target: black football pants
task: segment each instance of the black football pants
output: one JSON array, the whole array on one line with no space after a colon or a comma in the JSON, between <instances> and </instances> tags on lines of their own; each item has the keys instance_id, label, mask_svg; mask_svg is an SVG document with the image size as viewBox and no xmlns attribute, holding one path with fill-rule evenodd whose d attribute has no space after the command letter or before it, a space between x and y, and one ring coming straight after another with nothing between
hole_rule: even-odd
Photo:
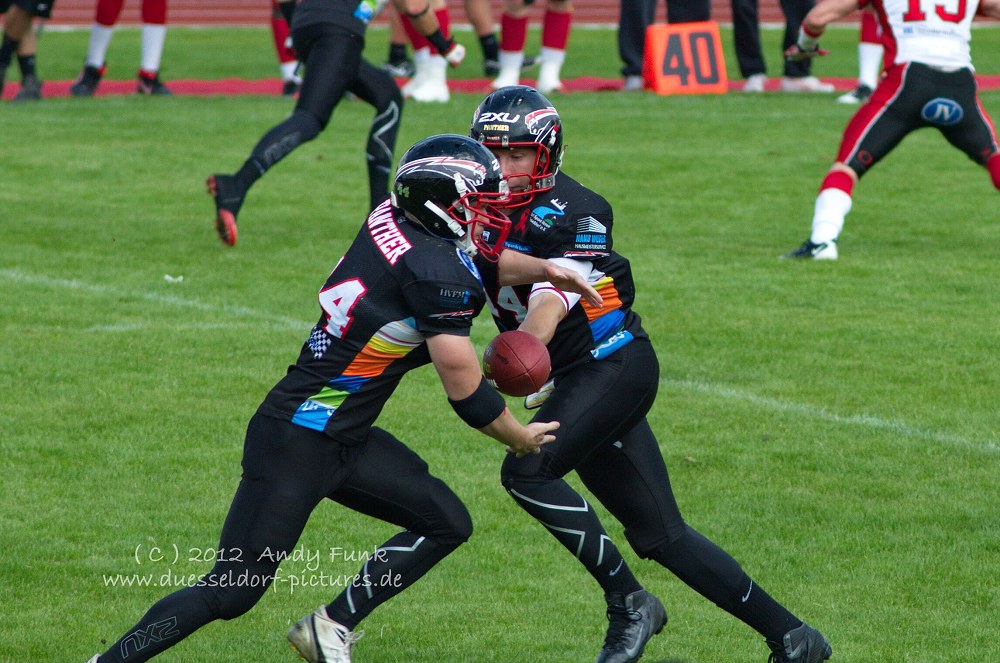
<instances>
[{"instance_id":1,"label":"black football pants","mask_svg":"<svg viewBox=\"0 0 1000 663\"><path fill-rule=\"evenodd\" d=\"M518 505L542 523L588 570L606 590L620 557L586 500L562 478L574 469L590 492L624 525L626 538L640 557L654 559L706 598L768 637L779 639L798 620L759 588L749 602L751 580L733 557L685 523L674 498L666 466L656 439L645 418L654 401L659 383L658 360L649 340L635 340L605 360L588 362L556 380L556 389L535 415L534 421L560 421L555 441L542 447L541 453L518 458L508 454L500 472L503 484Z\"/></svg>"},{"instance_id":2,"label":"black football pants","mask_svg":"<svg viewBox=\"0 0 1000 663\"><path fill-rule=\"evenodd\" d=\"M326 497L365 514L405 528L370 555L363 573L366 579L344 589L328 610L333 617L351 628L379 604L402 591L472 535L471 517L459 498L442 481L430 475L424 460L384 430L373 428L364 445L344 446L322 433L258 414L250 420L244 448L242 477L220 537L218 563L197 585L173 593L153 605L141 620L100 657L101 663L142 662L165 650L213 620L236 618L251 609L275 581L281 555L293 550L314 508Z\"/></svg>"}]
</instances>

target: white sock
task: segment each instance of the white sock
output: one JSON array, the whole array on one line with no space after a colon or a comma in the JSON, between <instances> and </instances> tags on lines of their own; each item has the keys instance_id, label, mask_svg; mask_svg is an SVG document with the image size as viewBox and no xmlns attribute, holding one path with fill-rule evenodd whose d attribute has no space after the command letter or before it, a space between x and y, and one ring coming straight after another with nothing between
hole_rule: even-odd
<instances>
[{"instance_id":1,"label":"white sock","mask_svg":"<svg viewBox=\"0 0 1000 663\"><path fill-rule=\"evenodd\" d=\"M144 24L142 28L142 46L141 69L150 72L158 72L160 65L165 39L166 29L166 25Z\"/></svg>"},{"instance_id":2,"label":"white sock","mask_svg":"<svg viewBox=\"0 0 1000 663\"><path fill-rule=\"evenodd\" d=\"M501 69L515 70L519 71L522 67L524 59L524 51L508 51L500 50L498 61Z\"/></svg>"},{"instance_id":3,"label":"white sock","mask_svg":"<svg viewBox=\"0 0 1000 663\"><path fill-rule=\"evenodd\" d=\"M414 50L413 55L414 63L417 64L418 63L425 64L430 61L431 55L431 51L429 46Z\"/></svg>"},{"instance_id":4,"label":"white sock","mask_svg":"<svg viewBox=\"0 0 1000 663\"><path fill-rule=\"evenodd\" d=\"M92 27L89 44L88 54L86 62L87 65L99 68L104 65L105 56L115 28L111 26L105 26L95 23Z\"/></svg>"},{"instance_id":5,"label":"white sock","mask_svg":"<svg viewBox=\"0 0 1000 663\"><path fill-rule=\"evenodd\" d=\"M542 47L540 51L540 62L545 63L550 62L562 65L565 60L565 50Z\"/></svg>"},{"instance_id":6,"label":"white sock","mask_svg":"<svg viewBox=\"0 0 1000 663\"><path fill-rule=\"evenodd\" d=\"M299 63L296 61L289 61L291 62L280 63L280 70L282 79L286 81L291 80L301 84L301 77L295 74Z\"/></svg>"},{"instance_id":7,"label":"white sock","mask_svg":"<svg viewBox=\"0 0 1000 663\"><path fill-rule=\"evenodd\" d=\"M859 63L859 83L867 86L874 90L877 86L878 80L882 65L883 49L882 45L863 42L858 45Z\"/></svg>"},{"instance_id":8,"label":"white sock","mask_svg":"<svg viewBox=\"0 0 1000 663\"><path fill-rule=\"evenodd\" d=\"M821 191L816 200L810 240L815 244L827 243L837 239L843 227L846 217L852 206L852 197L841 189L829 188Z\"/></svg>"}]
</instances>

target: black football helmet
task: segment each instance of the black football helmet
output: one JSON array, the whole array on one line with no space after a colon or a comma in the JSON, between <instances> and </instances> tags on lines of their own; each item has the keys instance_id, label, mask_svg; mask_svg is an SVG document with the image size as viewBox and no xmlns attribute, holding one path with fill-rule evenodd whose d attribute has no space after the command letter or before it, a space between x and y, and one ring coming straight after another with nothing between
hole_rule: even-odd
<instances>
[{"instance_id":1,"label":"black football helmet","mask_svg":"<svg viewBox=\"0 0 1000 663\"><path fill-rule=\"evenodd\" d=\"M530 147L536 150L533 172L515 175L529 177L531 181L531 190L511 194L510 207L527 204L536 193L550 190L555 185L555 176L561 166L564 148L561 118L549 100L535 89L528 86L510 86L499 89L487 96L475 111L471 125L470 136L492 149L515 147Z\"/></svg>"},{"instance_id":2,"label":"black football helmet","mask_svg":"<svg viewBox=\"0 0 1000 663\"><path fill-rule=\"evenodd\" d=\"M504 206L509 191L497 160L487 148L468 137L455 134L445 134L429 137L414 144L400 159L390 196L392 205L402 210L408 220L418 224L431 234L455 242L471 256L478 252L491 261L497 259L510 229L510 219L494 208L498 205ZM489 228L490 242L482 240L482 230Z\"/></svg>"}]
</instances>

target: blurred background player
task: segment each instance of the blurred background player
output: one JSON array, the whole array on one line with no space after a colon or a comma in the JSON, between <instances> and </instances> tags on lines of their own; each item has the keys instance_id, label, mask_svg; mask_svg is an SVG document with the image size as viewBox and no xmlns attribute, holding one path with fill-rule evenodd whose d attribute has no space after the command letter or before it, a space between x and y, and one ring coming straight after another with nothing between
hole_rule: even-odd
<instances>
[{"instance_id":1,"label":"blurred background player","mask_svg":"<svg viewBox=\"0 0 1000 663\"><path fill-rule=\"evenodd\" d=\"M403 97L419 102L446 102L451 98L447 82L447 68L459 66L464 59L465 49L450 36L450 16L444 0L406 0L406 7L401 16L401 24L413 47L414 76L402 88ZM432 21L438 26L431 34L419 28L420 22Z\"/></svg>"},{"instance_id":2,"label":"blurred background player","mask_svg":"<svg viewBox=\"0 0 1000 663\"><path fill-rule=\"evenodd\" d=\"M623 91L637 91L643 89L643 67L645 48L646 29L654 22L657 4L657 0L621 0L620 5L618 40L619 55L623 63L621 72L624 78ZM671 0L666 2L667 22L671 24L707 21L710 17L710 0Z\"/></svg>"},{"instance_id":3,"label":"blurred background player","mask_svg":"<svg viewBox=\"0 0 1000 663\"><path fill-rule=\"evenodd\" d=\"M411 78L414 74L414 65L408 54L408 48L409 40L402 24L402 20L398 11L393 8L390 13L390 37L387 61L381 68L395 78Z\"/></svg>"},{"instance_id":4,"label":"blurred background player","mask_svg":"<svg viewBox=\"0 0 1000 663\"><path fill-rule=\"evenodd\" d=\"M882 67L882 60L884 52L881 30L877 17L869 6L861 12L860 33L858 49L859 72L858 83L855 89L838 97L836 102L846 104L857 104L866 102L878 84L878 77Z\"/></svg>"},{"instance_id":5,"label":"blurred background player","mask_svg":"<svg viewBox=\"0 0 1000 663\"><path fill-rule=\"evenodd\" d=\"M41 21L50 18L54 0L0 0L0 14L4 14L3 29L3 38L0 44L0 97L2 97L5 77L13 58L16 54L21 75L21 86L15 96L14 101L40 100L41 96L41 82L36 75L36 55L37 35L32 29L33 20L36 16Z\"/></svg>"},{"instance_id":6,"label":"blurred background player","mask_svg":"<svg viewBox=\"0 0 1000 663\"><path fill-rule=\"evenodd\" d=\"M290 29L288 23L280 9L278 0L272 0L272 6L271 25L274 44L279 63L279 68L283 83L282 88L282 96L291 97L298 93L301 82L301 78L297 72L299 65L295 51L291 46Z\"/></svg>"},{"instance_id":7,"label":"blurred background player","mask_svg":"<svg viewBox=\"0 0 1000 663\"><path fill-rule=\"evenodd\" d=\"M250 189L264 174L299 146L317 137L326 127L337 104L349 92L375 109L366 147L366 153L371 210L386 199L403 104L401 92L392 77L363 58L364 36L369 22L385 4L379 0L366 0L355 6L332 0L279 0L279 7L291 29L294 48L304 67L304 76L293 113L269 131L260 139L240 169L234 174L213 174L205 182L216 206L215 228L222 242L231 247L237 242L237 216ZM452 55L464 56L464 49L443 37L438 21L425 0L393 0L394 6L415 16L414 23L419 31Z\"/></svg>"},{"instance_id":8,"label":"blurred background player","mask_svg":"<svg viewBox=\"0 0 1000 663\"><path fill-rule=\"evenodd\" d=\"M142 31L141 36L141 64L138 74L136 92L145 95L171 95L172 91L159 79L159 72L166 32L167 0L141 0ZM72 96L83 97L93 96L105 71L105 56L118 20L124 5L124 0L97 0L95 20L91 32L88 53L82 73L70 89Z\"/></svg>"},{"instance_id":9,"label":"blurred background player","mask_svg":"<svg viewBox=\"0 0 1000 663\"><path fill-rule=\"evenodd\" d=\"M751 93L764 93L767 80L765 58L761 49L758 0L731 0L734 43L740 72L745 80L743 91ZM811 61L807 59L793 61L783 58L783 76L781 80L781 90L785 92L806 92L825 93L834 91L834 86L811 75ZM815 5L814 0L779 0L780 6L785 18L785 27L782 47L783 51L794 45L802 21L807 13Z\"/></svg>"},{"instance_id":10,"label":"blurred background player","mask_svg":"<svg viewBox=\"0 0 1000 663\"><path fill-rule=\"evenodd\" d=\"M539 75L535 87L544 94L562 90L560 75L568 42L573 8L571 0L546 0L546 7L543 14ZM519 84L525 58L524 51L526 42L529 6L534 0L505 0L505 6L501 18L501 31L499 61L499 73L491 84L493 89Z\"/></svg>"},{"instance_id":11,"label":"blurred background player","mask_svg":"<svg viewBox=\"0 0 1000 663\"><path fill-rule=\"evenodd\" d=\"M936 127L950 143L987 170L995 188L1000 190L1000 148L995 127L980 101L971 58L971 24L976 14L1000 20L1000 0L964 0L956 5L954 13L942 5L923 7L912 0L870 0L882 25L884 46L891 59L886 62L886 71L867 103L859 108L846 126L835 162L826 174L815 202L811 236L798 248L782 257L799 259L832 260L838 259L838 239L852 204L852 190L862 176L888 154L910 133L924 127ZM823 0L805 17L797 43L786 52L788 58L807 58L825 54L817 42L827 25L857 9L856 0Z\"/></svg>"},{"instance_id":12,"label":"blurred background player","mask_svg":"<svg viewBox=\"0 0 1000 663\"><path fill-rule=\"evenodd\" d=\"M499 43L496 36L497 26L489 0L464 0L464 7L466 15L479 41L481 49L484 75L489 78L494 78L500 73L499 60Z\"/></svg>"}]
</instances>

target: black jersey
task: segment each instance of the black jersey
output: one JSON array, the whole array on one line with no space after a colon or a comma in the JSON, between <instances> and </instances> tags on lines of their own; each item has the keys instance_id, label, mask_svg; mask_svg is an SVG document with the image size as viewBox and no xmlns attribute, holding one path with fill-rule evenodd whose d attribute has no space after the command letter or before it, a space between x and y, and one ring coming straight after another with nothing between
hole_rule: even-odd
<instances>
[{"instance_id":1,"label":"black jersey","mask_svg":"<svg viewBox=\"0 0 1000 663\"><path fill-rule=\"evenodd\" d=\"M512 215L513 226L505 245L505 250L513 250L544 259L560 257L592 261L591 283L604 299L604 305L598 309L581 300L559 324L548 346L554 376L582 361L599 359L612 353L635 338L647 338L638 315L631 310L635 289L628 260L612 250L613 211L610 205L603 197L560 172L556 177L554 189L535 196L533 202ZM531 285L499 287L496 265L480 260L478 264L482 272L493 317L500 331L516 329L526 314Z\"/></svg>"},{"instance_id":2,"label":"black jersey","mask_svg":"<svg viewBox=\"0 0 1000 663\"><path fill-rule=\"evenodd\" d=\"M334 24L348 29L358 35L363 37L369 21L384 7L386 0L301 0L297 5L293 16L292 29L296 30L312 25L323 23Z\"/></svg>"},{"instance_id":3,"label":"black jersey","mask_svg":"<svg viewBox=\"0 0 1000 663\"><path fill-rule=\"evenodd\" d=\"M340 260L318 294L322 314L294 364L283 379L272 389L258 410L263 414L289 419L295 424L321 431L348 443L361 442L405 373L431 361L424 338L437 334L468 336L473 321L486 302L480 275L473 261L453 243L431 236L406 220L386 201L372 212L346 254Z\"/></svg>"}]
</instances>

